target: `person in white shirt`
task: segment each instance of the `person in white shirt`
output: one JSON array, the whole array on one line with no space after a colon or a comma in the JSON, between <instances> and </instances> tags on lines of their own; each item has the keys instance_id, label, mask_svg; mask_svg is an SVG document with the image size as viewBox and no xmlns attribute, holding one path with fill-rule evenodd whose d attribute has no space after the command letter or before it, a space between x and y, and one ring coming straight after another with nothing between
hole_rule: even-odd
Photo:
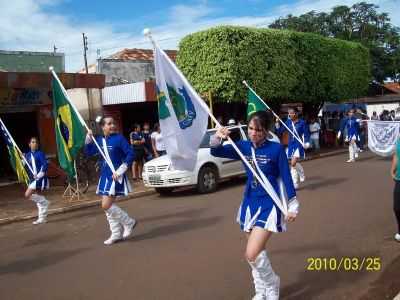
<instances>
[{"instance_id":1,"label":"person in white shirt","mask_svg":"<svg viewBox=\"0 0 400 300\"><path fill-rule=\"evenodd\" d=\"M310 140L312 148L316 151L318 151L320 150L319 137L320 130L321 128L319 122L314 118L312 118L309 126L310 136Z\"/></svg>"},{"instance_id":2,"label":"person in white shirt","mask_svg":"<svg viewBox=\"0 0 400 300\"><path fill-rule=\"evenodd\" d=\"M160 127L158 123L157 122L154 126L154 131L151 135L152 146L154 155L154 157L158 157L166 154L166 148L163 142L163 138L162 136Z\"/></svg>"}]
</instances>

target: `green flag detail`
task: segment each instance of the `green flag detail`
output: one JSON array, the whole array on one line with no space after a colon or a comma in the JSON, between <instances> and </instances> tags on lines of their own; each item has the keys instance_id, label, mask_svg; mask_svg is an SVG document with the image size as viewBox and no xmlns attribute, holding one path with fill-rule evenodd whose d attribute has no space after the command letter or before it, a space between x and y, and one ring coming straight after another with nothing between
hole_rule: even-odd
<instances>
[{"instance_id":1,"label":"green flag detail","mask_svg":"<svg viewBox=\"0 0 400 300\"><path fill-rule=\"evenodd\" d=\"M247 121L251 115L252 114L258 111L265 110L266 110L266 107L258 97L249 89L248 91L247 98Z\"/></svg>"},{"instance_id":2,"label":"green flag detail","mask_svg":"<svg viewBox=\"0 0 400 300\"><path fill-rule=\"evenodd\" d=\"M53 113L55 121L55 128L58 158L60 166L65 170L70 179L75 178L74 161L80 149L84 145L85 137L85 131L77 114L64 94L63 88L57 80L53 78L52 87L53 85Z\"/></svg>"}]
</instances>

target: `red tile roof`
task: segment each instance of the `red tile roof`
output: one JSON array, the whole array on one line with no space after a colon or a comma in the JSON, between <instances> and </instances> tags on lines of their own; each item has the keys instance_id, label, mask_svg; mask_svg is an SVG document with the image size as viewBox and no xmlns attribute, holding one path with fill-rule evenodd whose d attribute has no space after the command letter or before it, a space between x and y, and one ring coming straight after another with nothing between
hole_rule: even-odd
<instances>
[{"instance_id":1,"label":"red tile roof","mask_svg":"<svg viewBox=\"0 0 400 300\"><path fill-rule=\"evenodd\" d=\"M395 93L400 94L400 83L386 83L388 84L384 84L384 87L389 90Z\"/></svg>"},{"instance_id":2,"label":"red tile roof","mask_svg":"<svg viewBox=\"0 0 400 300\"><path fill-rule=\"evenodd\" d=\"M129 49L125 49L120 51L107 57L106 59L130 60L132 60L153 61L153 50L151 49L140 49L132 48L134 49ZM166 54L174 61L176 60L177 52L177 50L165 50Z\"/></svg>"}]
</instances>

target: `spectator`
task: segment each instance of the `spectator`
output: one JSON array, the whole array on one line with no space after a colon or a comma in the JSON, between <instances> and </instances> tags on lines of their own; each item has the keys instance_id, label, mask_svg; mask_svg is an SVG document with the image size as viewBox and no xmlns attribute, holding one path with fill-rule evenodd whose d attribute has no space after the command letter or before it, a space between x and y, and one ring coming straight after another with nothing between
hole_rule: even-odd
<instances>
[{"instance_id":1,"label":"spectator","mask_svg":"<svg viewBox=\"0 0 400 300\"><path fill-rule=\"evenodd\" d=\"M310 125L309 123L310 138L311 145L314 150L314 151L319 152L320 148L319 139L321 127L317 120L313 117L311 120Z\"/></svg>"},{"instance_id":2,"label":"spectator","mask_svg":"<svg viewBox=\"0 0 400 300\"><path fill-rule=\"evenodd\" d=\"M227 125L229 126L233 126L237 124L236 123L234 119L232 118L230 119L229 120Z\"/></svg>"},{"instance_id":3,"label":"spectator","mask_svg":"<svg viewBox=\"0 0 400 300\"><path fill-rule=\"evenodd\" d=\"M131 132L130 137L130 142L133 148L135 155L134 162L132 166L133 181L134 180L142 179L143 161L145 153L145 140L142 132L141 131L141 127L139 124L135 124L133 132Z\"/></svg>"},{"instance_id":4,"label":"spectator","mask_svg":"<svg viewBox=\"0 0 400 300\"><path fill-rule=\"evenodd\" d=\"M392 110L391 109L389 117L390 121L395 121L395 112L396 111Z\"/></svg>"},{"instance_id":5,"label":"spectator","mask_svg":"<svg viewBox=\"0 0 400 300\"><path fill-rule=\"evenodd\" d=\"M161 133L161 129L158 123L156 123L154 127L154 131L151 135L152 146L154 157L158 157L166 154L166 148L164 143L163 142L163 138Z\"/></svg>"},{"instance_id":6,"label":"spectator","mask_svg":"<svg viewBox=\"0 0 400 300\"><path fill-rule=\"evenodd\" d=\"M148 122L145 122L143 126L143 134L145 141L144 147L145 151L145 161L148 161L152 159L153 157L152 144L151 137L150 126Z\"/></svg>"},{"instance_id":7,"label":"spectator","mask_svg":"<svg viewBox=\"0 0 400 300\"><path fill-rule=\"evenodd\" d=\"M379 118L376 111L373 111L373 113L371 117L371 120L379 120Z\"/></svg>"}]
</instances>

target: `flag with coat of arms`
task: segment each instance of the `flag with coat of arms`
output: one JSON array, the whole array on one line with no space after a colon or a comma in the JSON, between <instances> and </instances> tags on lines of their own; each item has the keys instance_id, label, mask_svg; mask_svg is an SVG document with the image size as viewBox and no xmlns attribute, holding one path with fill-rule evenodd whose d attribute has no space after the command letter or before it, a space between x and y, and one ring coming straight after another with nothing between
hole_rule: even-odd
<instances>
[{"instance_id":1,"label":"flag with coat of arms","mask_svg":"<svg viewBox=\"0 0 400 300\"><path fill-rule=\"evenodd\" d=\"M179 170L194 170L197 159L197 152L207 130L209 110L207 106L178 68L167 55L159 46L155 44L154 57L159 118L161 131L167 154L171 161L173 168Z\"/></svg>"}]
</instances>

